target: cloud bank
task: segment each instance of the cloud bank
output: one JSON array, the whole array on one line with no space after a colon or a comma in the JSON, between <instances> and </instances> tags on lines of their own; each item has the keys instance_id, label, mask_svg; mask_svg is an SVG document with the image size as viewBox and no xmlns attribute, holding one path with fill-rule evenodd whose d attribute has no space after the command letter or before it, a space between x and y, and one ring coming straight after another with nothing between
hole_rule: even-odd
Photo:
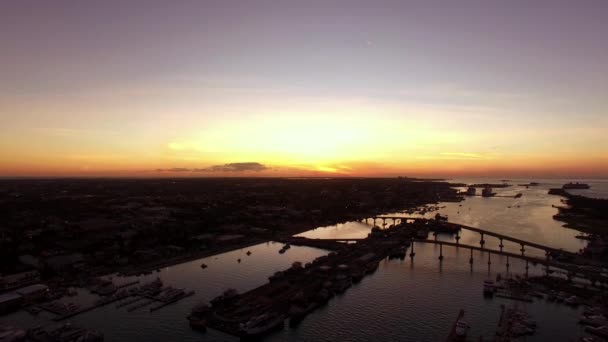
<instances>
[{"instance_id":1,"label":"cloud bank","mask_svg":"<svg viewBox=\"0 0 608 342\"><path fill-rule=\"evenodd\" d=\"M156 169L157 172L258 172L267 170L271 169L269 167L263 164L256 162L243 162L239 163L231 163L219 165L213 165L209 167L205 168L178 168L160 169Z\"/></svg>"}]
</instances>

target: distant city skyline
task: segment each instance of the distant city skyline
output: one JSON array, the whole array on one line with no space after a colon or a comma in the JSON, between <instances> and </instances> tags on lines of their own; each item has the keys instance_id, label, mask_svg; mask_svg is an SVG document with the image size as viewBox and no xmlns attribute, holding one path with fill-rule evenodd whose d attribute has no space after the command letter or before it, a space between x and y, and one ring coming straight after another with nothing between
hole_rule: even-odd
<instances>
[{"instance_id":1,"label":"distant city skyline","mask_svg":"<svg viewBox=\"0 0 608 342\"><path fill-rule=\"evenodd\" d=\"M608 177L608 38L608 1L453 1L283 1L58 1L42 2L9 0L0 3L0 45L2 49L0 96L0 177L17 176L305 176L532 177Z\"/></svg>"}]
</instances>

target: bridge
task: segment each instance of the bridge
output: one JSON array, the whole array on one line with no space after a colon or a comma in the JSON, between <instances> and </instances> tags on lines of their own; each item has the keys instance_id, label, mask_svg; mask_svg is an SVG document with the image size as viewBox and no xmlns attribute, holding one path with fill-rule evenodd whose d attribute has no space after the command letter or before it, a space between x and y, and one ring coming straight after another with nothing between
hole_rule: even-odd
<instances>
[{"instance_id":1,"label":"bridge","mask_svg":"<svg viewBox=\"0 0 608 342\"><path fill-rule=\"evenodd\" d=\"M488 265L491 265L491 254L499 255L507 257L506 266L509 267L509 258L523 259L526 263L525 268L527 277L530 263L534 265L539 264L544 266L547 273L549 273L551 268L556 269L562 269L570 280L575 277L601 283L608 283L608 277L602 276L599 272L595 271L581 269L578 265L552 261L549 258L545 259L508 252L484 248L484 247L461 244L454 242L441 241L429 239L414 240L414 242L439 245L440 251L439 260L443 260L443 246L449 246L458 248L469 249L471 254L470 255L469 263L472 265L474 261L473 254L474 250L488 253ZM410 254L411 258L415 255L414 244L412 244Z\"/></svg>"},{"instance_id":2,"label":"bridge","mask_svg":"<svg viewBox=\"0 0 608 342\"><path fill-rule=\"evenodd\" d=\"M578 278L588 280L593 283L608 284L608 277L601 275L599 271L584 269L575 264L568 264L554 261L547 257L546 259L509 252L485 248L482 246L476 246L433 239L417 239L411 238L410 251L409 256L413 259L415 255L415 243L422 243L438 245L440 249L438 258L440 262L444 259L443 252L443 246L446 246L465 249L470 251L470 255L469 262L472 266L474 262L473 251L488 252L487 264L491 266L491 254L495 255L506 256L506 267L510 267L509 260L511 258L519 259L525 261L525 275L528 276L529 264L535 265L539 264L545 267L545 271L548 275L552 270L560 270L566 275L568 279ZM338 250L343 247L345 242L355 242L357 243L369 241L369 238L318 239L312 239L300 237L292 237L288 238L278 239L281 242L333 250Z\"/></svg>"},{"instance_id":3,"label":"bridge","mask_svg":"<svg viewBox=\"0 0 608 342\"><path fill-rule=\"evenodd\" d=\"M375 225L377 220L382 220L382 228L386 228L386 221L388 220L392 221L394 225L406 222L414 221L436 223L440 223L445 228L450 228L455 231L462 230L467 230L481 234L480 235L480 246L483 250L486 241L483 239L487 236L496 237L500 242L499 247L501 252L504 247L504 241L508 241L517 244L521 246L520 251L522 256L525 255L526 247L543 250L548 257L550 253L558 253L566 255L576 255L574 253L548 246L532 242L516 238L484 229L433 219L419 217L397 216L373 216L375 217L360 219L361 222L369 223L367 221L371 219L372 225ZM460 239L460 234L456 233L455 238L457 245ZM429 230L434 231L433 225L429 225Z\"/></svg>"}]
</instances>

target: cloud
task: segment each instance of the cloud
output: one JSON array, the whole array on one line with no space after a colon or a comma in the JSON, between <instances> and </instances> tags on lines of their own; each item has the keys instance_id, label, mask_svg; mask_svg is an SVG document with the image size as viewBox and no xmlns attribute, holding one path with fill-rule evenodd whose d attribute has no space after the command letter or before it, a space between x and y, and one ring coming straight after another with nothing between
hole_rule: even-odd
<instances>
[{"instance_id":1,"label":"cloud","mask_svg":"<svg viewBox=\"0 0 608 342\"><path fill-rule=\"evenodd\" d=\"M231 163L219 165L215 165L205 168L180 168L160 169L156 169L157 172L258 172L267 170L271 169L267 166L257 162L244 162L240 163Z\"/></svg>"},{"instance_id":2,"label":"cloud","mask_svg":"<svg viewBox=\"0 0 608 342\"><path fill-rule=\"evenodd\" d=\"M168 169L156 169L157 172L190 172L194 170L195 169L183 168L170 168Z\"/></svg>"},{"instance_id":3,"label":"cloud","mask_svg":"<svg viewBox=\"0 0 608 342\"><path fill-rule=\"evenodd\" d=\"M245 162L241 163L232 163L220 165L215 165L208 168L202 169L197 169L197 171L210 172L242 172L253 171L257 172L262 171L269 169L266 165L256 162Z\"/></svg>"},{"instance_id":4,"label":"cloud","mask_svg":"<svg viewBox=\"0 0 608 342\"><path fill-rule=\"evenodd\" d=\"M480 153L458 152L443 152L436 155L420 155L415 157L416 159L429 160L487 160L491 160L495 159L495 155L487 153Z\"/></svg>"}]
</instances>

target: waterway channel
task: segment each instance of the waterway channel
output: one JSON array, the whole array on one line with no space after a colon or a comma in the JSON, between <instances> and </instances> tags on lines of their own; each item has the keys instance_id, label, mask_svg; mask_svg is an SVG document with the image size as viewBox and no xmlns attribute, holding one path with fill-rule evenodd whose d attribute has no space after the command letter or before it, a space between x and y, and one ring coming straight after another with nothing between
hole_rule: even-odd
<instances>
[{"instance_id":1,"label":"waterway channel","mask_svg":"<svg viewBox=\"0 0 608 342\"><path fill-rule=\"evenodd\" d=\"M417 243L414 247L417 255L413 259L383 261L376 272L331 301L327 306L312 313L295 329L287 328L268 337L268 341L326 341L337 340L360 341L380 340L393 341L435 341L444 339L459 310L465 309L472 336L493 337L500 310L500 304L510 302L502 299L483 299L482 280L496 277L497 272L507 277L506 258L493 255L491 267L487 263L487 253L475 252L473 266L468 265L469 250L444 247L444 261L438 262L439 246ZM204 334L189 329L186 317L192 307L202 301L208 301L230 287L243 292L265 283L269 275L288 267L295 261L308 262L328 252L308 247L293 247L283 254L278 254L281 244L269 242L165 268L139 279L144 282L160 277L166 285L197 291L194 296L151 313L146 310L128 312L112 304L72 318L72 322L104 332L106 341L236 341L233 337L211 330ZM493 198L471 197L460 203L441 203L438 212L449 216L450 221L491 230L522 239L572 251L584 248L584 241L574 238L576 231L562 227L562 223L551 219L558 210L552 206L562 205L560 197L547 195L547 189L560 183L556 182L534 187L512 187L496 190L498 195L511 196L521 192L522 198L497 197ZM519 303L539 324L538 332L527 341L569 341L582 334L582 330L576 323L580 309L538 300L532 303ZM319 228L300 234L312 238L364 238L369 232L372 225L359 222L348 223ZM51 315L43 313L36 317L22 311L0 318L0 325L12 325L26 328L50 323ZM479 234L463 231L460 243L479 244ZM65 299L81 303L90 302L94 297L81 289L78 296ZM524 274L523 262L510 259L510 274ZM497 248L499 241L486 236L486 248ZM520 246L506 243L505 249L517 253ZM135 278L114 277L116 283L126 282ZM541 273L540 267L531 267L530 274ZM439 235L439 239L454 241L450 235ZM531 250L525 253L540 255L540 251ZM412 215L407 213L387 213L391 215ZM199 266L203 263L209 265L205 270Z\"/></svg>"}]
</instances>

